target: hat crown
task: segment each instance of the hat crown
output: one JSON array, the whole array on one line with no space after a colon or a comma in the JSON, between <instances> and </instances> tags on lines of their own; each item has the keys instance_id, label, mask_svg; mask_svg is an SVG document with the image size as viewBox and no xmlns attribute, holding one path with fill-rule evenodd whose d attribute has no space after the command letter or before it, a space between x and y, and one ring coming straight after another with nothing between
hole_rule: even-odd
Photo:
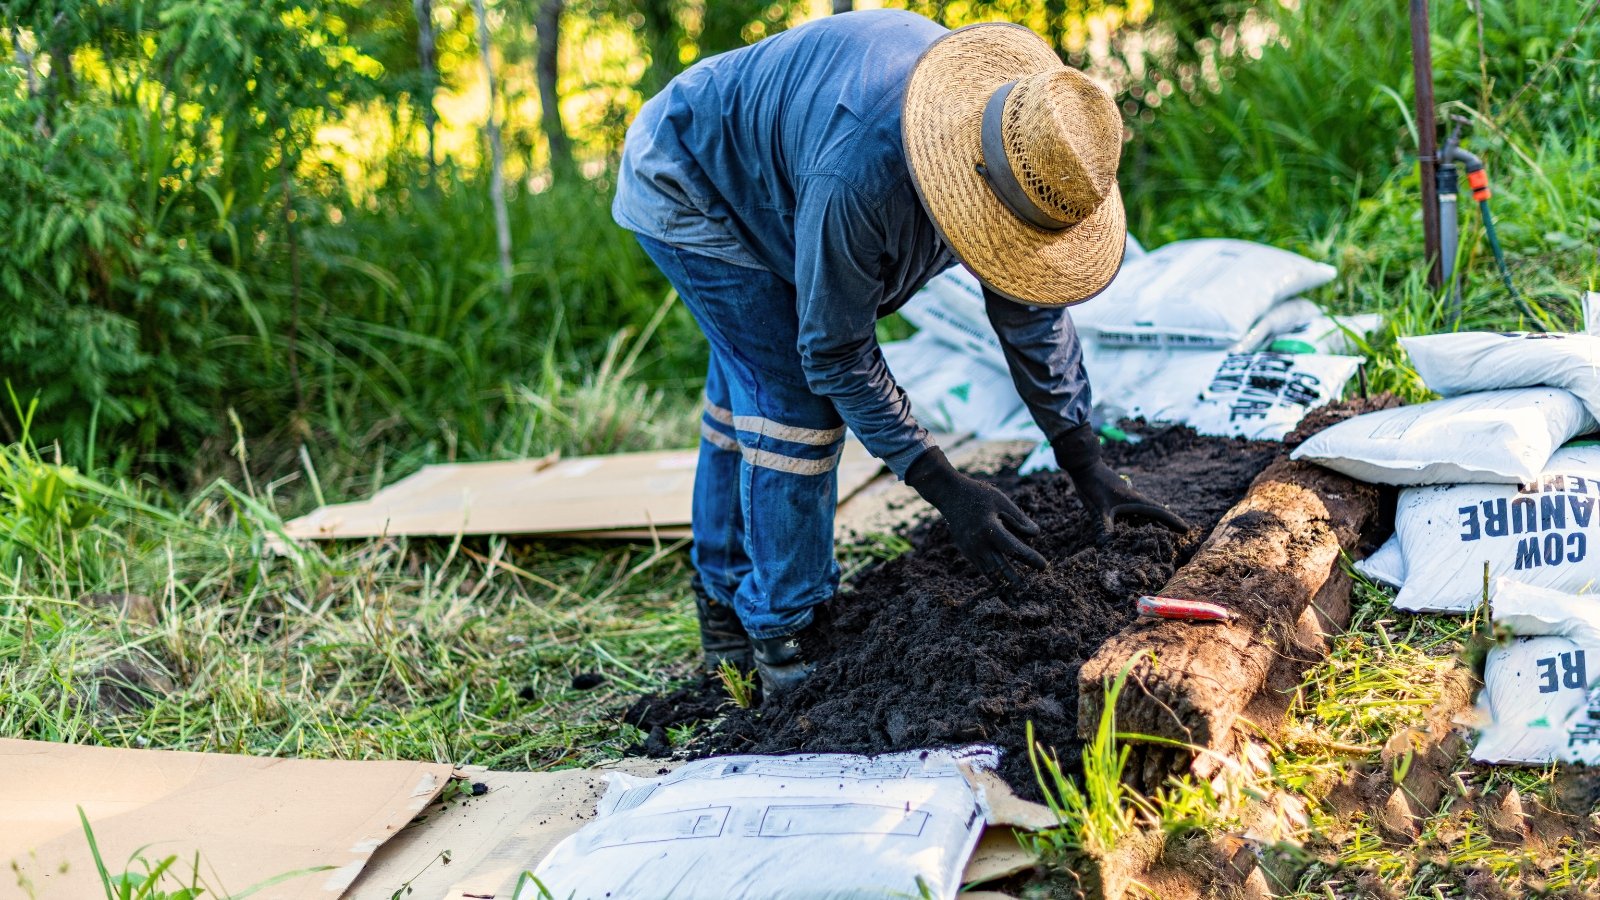
<instances>
[{"instance_id":1,"label":"hat crown","mask_svg":"<svg viewBox=\"0 0 1600 900\"><path fill-rule=\"evenodd\" d=\"M1079 71L1064 68L1019 79L1004 102L1002 134L1010 167L1023 191L1051 218L1070 228L1088 218L1115 188L1122 141L1122 120L1115 104L1107 94Z\"/></svg>"}]
</instances>

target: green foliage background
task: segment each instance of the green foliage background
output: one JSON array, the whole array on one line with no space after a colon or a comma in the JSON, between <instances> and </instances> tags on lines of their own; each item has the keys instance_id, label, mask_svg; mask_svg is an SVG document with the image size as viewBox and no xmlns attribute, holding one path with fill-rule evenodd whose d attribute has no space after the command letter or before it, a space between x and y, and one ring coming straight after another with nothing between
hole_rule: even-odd
<instances>
[{"instance_id":1,"label":"green foliage background","mask_svg":"<svg viewBox=\"0 0 1600 900\"><path fill-rule=\"evenodd\" d=\"M400 0L8 0L0 5L0 235L0 368L18 397L40 401L31 434L79 464L177 477L180 484L216 472L221 451L247 435L263 469L290 467L301 443L348 468L387 472L439 458L578 448L595 423L551 416L584 384L661 310L667 287L608 214L609 176L628 111L693 59L787 27L812 11L796 3L588 0L565 8L565 59L614 44L610 67L567 66L560 85L580 113L571 129L584 178L551 180L539 121L528 121L513 77L501 105L514 174L508 196L516 250L509 290L498 272L484 153L475 146L429 161L419 111L429 97L471 81L477 64L471 3L434 3L441 72L432 81L418 65L415 7ZM1419 284L1409 46L1399 8L1372 0L1300 0L1296 3L1153 0L1155 5L981 0L912 4L950 24L1000 17L1026 22L1054 40L1065 58L1115 83L1130 125L1123 177L1135 233L1152 245L1183 237L1226 235L1269 241L1338 263L1344 278L1323 299L1343 308L1387 308L1400 323L1424 325L1438 310ZM1504 236L1523 286L1560 317L1596 267L1590 248L1600 221L1594 171L1597 28L1576 28L1581 8L1529 0L1435 3L1435 49L1442 114L1466 117L1471 144L1492 163ZM694 395L702 349L687 315L667 307L650 344L627 356L629 380L668 417ZM535 6L489 5L500 68L524 75L536 51ZM1489 278L1470 212L1465 220L1468 322L1506 316L1510 308ZM673 430L620 423L613 434L621 448L671 440ZM329 148L325 130L344 127L358 147ZM17 414L0 415L0 437L17 438L22 425Z\"/></svg>"}]
</instances>

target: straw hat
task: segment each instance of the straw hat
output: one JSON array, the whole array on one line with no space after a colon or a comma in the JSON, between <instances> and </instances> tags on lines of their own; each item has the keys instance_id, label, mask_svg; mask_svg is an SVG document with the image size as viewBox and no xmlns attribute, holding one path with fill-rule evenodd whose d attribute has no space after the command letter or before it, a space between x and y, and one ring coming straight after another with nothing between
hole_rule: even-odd
<instances>
[{"instance_id":1,"label":"straw hat","mask_svg":"<svg viewBox=\"0 0 1600 900\"><path fill-rule=\"evenodd\" d=\"M955 30L928 47L912 73L904 101L902 128L904 148L916 188L927 212L956 255L988 286L1011 299L1031 304L1062 305L1082 302L1103 290L1119 269L1126 237L1125 213L1116 179L1122 141L1122 121L1113 99L1080 72L1063 65L1043 39L1024 26L990 22Z\"/></svg>"}]
</instances>

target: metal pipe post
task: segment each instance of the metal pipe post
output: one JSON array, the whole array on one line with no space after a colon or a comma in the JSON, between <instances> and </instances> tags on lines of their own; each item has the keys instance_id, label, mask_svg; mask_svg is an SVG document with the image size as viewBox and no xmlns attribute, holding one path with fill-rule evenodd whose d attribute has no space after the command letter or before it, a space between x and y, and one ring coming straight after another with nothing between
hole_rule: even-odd
<instances>
[{"instance_id":1,"label":"metal pipe post","mask_svg":"<svg viewBox=\"0 0 1600 900\"><path fill-rule=\"evenodd\" d=\"M1428 285L1436 290L1443 286L1444 280L1436 174L1437 162L1437 131L1434 98L1428 5L1427 0L1410 0L1410 20L1415 88L1415 102L1425 256L1428 272Z\"/></svg>"}]
</instances>

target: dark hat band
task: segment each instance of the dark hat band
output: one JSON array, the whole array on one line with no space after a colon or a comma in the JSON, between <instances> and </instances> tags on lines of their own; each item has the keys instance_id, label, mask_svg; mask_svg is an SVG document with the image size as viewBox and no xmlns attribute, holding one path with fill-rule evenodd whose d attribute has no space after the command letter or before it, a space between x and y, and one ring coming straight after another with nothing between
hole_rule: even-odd
<instances>
[{"instance_id":1,"label":"dark hat band","mask_svg":"<svg viewBox=\"0 0 1600 900\"><path fill-rule=\"evenodd\" d=\"M1003 136L1003 113L1005 101L1017 83L1014 79L1003 84L992 94L985 107L981 129L981 147L984 161L976 166L977 170L999 200L1016 216L1034 227L1049 231L1065 230L1070 224L1050 216L1027 194L1018 180L1006 154Z\"/></svg>"}]
</instances>

